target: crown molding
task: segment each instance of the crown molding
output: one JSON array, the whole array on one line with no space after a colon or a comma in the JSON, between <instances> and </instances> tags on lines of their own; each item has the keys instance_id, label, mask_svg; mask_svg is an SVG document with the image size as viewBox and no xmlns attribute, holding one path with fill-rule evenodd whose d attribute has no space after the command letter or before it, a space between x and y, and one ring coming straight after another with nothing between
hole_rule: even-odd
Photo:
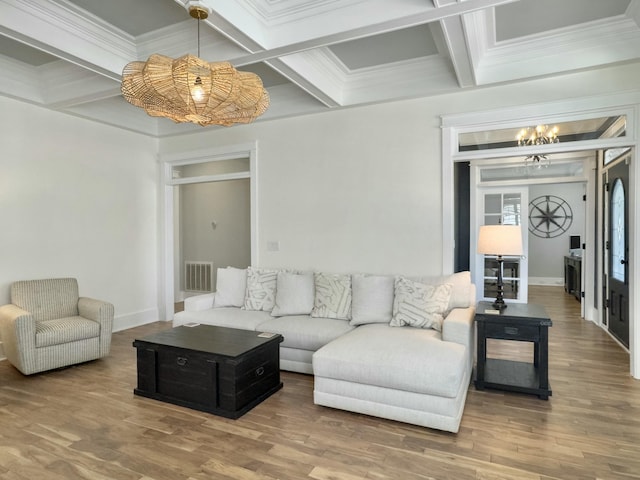
<instances>
[{"instance_id":1,"label":"crown molding","mask_svg":"<svg viewBox=\"0 0 640 480\"><path fill-rule=\"evenodd\" d=\"M42 102L42 98L37 67L31 66L15 60L11 58L0 55L0 69L3 73L0 76L0 91L2 95L12 98L38 104Z\"/></svg>"},{"instance_id":2,"label":"crown molding","mask_svg":"<svg viewBox=\"0 0 640 480\"><path fill-rule=\"evenodd\" d=\"M55 109L62 109L88 102L98 101L103 99L121 95L120 88L120 83L87 70L65 62L55 62L38 67L43 103L47 107Z\"/></svg>"},{"instance_id":3,"label":"crown molding","mask_svg":"<svg viewBox=\"0 0 640 480\"><path fill-rule=\"evenodd\" d=\"M76 8L72 8L64 1L31 0L27 2L15 0L0 0L0 29L4 35L43 51L112 78L115 73L119 76L126 61L135 55L136 49L132 38L114 27L107 27L104 22L80 13Z\"/></svg>"},{"instance_id":4,"label":"crown molding","mask_svg":"<svg viewBox=\"0 0 640 480\"><path fill-rule=\"evenodd\" d=\"M457 80L448 59L439 55L425 57L360 69L349 74L345 96L346 104L351 105L363 103L369 103L407 98L424 97L451 92L459 89ZM402 94L398 95L399 90ZM427 77L429 81L425 81Z\"/></svg>"},{"instance_id":5,"label":"crown molding","mask_svg":"<svg viewBox=\"0 0 640 480\"><path fill-rule=\"evenodd\" d=\"M480 85L554 74L563 72L636 59L640 46L640 27L631 19L622 16L593 22L575 27L559 29L552 33L537 34L502 42L487 50L480 60L476 73Z\"/></svg>"}]
</instances>

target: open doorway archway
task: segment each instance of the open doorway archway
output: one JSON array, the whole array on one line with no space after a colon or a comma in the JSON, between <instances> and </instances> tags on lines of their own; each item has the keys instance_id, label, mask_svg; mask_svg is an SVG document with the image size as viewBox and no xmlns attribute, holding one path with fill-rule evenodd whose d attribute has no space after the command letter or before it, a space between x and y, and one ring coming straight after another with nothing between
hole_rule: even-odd
<instances>
[{"instance_id":1,"label":"open doorway archway","mask_svg":"<svg viewBox=\"0 0 640 480\"><path fill-rule=\"evenodd\" d=\"M456 255L456 213L459 207L456 196L455 187L454 165L458 162L481 161L486 158L501 159L536 155L559 154L579 151L626 147L637 147L636 106L627 104L629 98L615 98L574 100L462 115L443 116L443 123L443 261L445 272L454 270L454 259ZM597 120L605 117L621 121L625 128L624 135L600 136L589 138L577 136L570 141L557 144L520 146L514 140L519 129L530 125ZM629 299L631 323L630 332L631 375L640 379L640 335L640 299L637 291L640 284L640 263L636 255L630 254L630 292ZM510 130L513 135L510 140L502 142L501 146L494 148L486 143L476 150L466 151L460 148L462 135L469 134L479 135L484 138L492 132L504 132ZM640 226L640 209L635 207L636 202L632 201L630 211L630 245L635 245L640 235L636 230L636 225ZM636 199L640 180L632 163L630 171L631 198ZM600 318L595 294L586 307L594 309L591 318ZM586 265L585 276L600 281L593 266ZM596 235L601 238L600 230L590 239L587 229L586 248L594 248ZM595 103L609 105L608 108L591 109ZM591 212L596 209L587 207ZM603 200L598 196L598 203ZM471 238L470 245L475 239Z\"/></svg>"},{"instance_id":2,"label":"open doorway archway","mask_svg":"<svg viewBox=\"0 0 640 480\"><path fill-rule=\"evenodd\" d=\"M160 248L162 254L160 278L161 282L161 291L165 293L160 310L161 316L168 321L173 319L174 310L176 275L176 260L175 195L174 188L179 185L246 179L250 181L250 226L251 264L258 265L258 234L257 223L258 219L257 196L257 143L235 145L203 150L182 152L177 154L169 154L161 156L162 168L161 173L163 204L162 226L163 236ZM196 169L199 173L193 176L184 176L175 172L188 171L192 166L210 163L234 161L245 159L248 168L224 172L215 170L209 173Z\"/></svg>"}]
</instances>

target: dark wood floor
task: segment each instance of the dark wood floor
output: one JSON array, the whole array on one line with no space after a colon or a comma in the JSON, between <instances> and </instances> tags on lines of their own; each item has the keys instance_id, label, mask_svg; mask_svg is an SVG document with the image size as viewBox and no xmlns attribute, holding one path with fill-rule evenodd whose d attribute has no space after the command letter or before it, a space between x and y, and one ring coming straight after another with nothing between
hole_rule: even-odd
<instances>
[{"instance_id":1,"label":"dark wood floor","mask_svg":"<svg viewBox=\"0 0 640 480\"><path fill-rule=\"evenodd\" d=\"M134 338L171 326L161 322L114 334L112 353L107 359L25 378L6 362L0 362L0 479L194 480L215 479L349 480L358 479L380 480L445 479L457 480L558 479L568 480L640 478L640 383L629 376L629 356L604 331L579 318L578 303L559 287L531 287L531 301L545 304L555 324L550 330L550 377L553 396L546 402L531 396L470 388L459 434L452 434L321 407L312 404L313 376L283 372L284 388L238 420L229 420L132 395L136 377ZM490 355L527 357L531 353L529 343L495 342L490 345Z\"/></svg>"}]
</instances>

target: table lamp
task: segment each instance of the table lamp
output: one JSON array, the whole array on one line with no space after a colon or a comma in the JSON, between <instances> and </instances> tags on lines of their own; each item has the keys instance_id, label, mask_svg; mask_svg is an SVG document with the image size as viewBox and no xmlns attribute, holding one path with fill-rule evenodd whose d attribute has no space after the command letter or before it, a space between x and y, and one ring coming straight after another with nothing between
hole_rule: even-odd
<instances>
[{"instance_id":1,"label":"table lamp","mask_svg":"<svg viewBox=\"0 0 640 480\"><path fill-rule=\"evenodd\" d=\"M517 225L486 225L480 227L477 246L477 253L488 255L496 255L498 264L497 281L497 296L492 305L494 308L501 311L507 307L503 298L503 256L507 255L512 256L519 256L523 254L521 226Z\"/></svg>"}]
</instances>

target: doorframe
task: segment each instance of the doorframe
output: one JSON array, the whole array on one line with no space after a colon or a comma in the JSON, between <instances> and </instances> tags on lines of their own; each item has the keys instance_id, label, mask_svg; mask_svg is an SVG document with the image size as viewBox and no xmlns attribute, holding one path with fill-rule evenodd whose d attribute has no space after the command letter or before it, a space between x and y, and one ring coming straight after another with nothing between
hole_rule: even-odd
<instances>
[{"instance_id":1,"label":"doorframe","mask_svg":"<svg viewBox=\"0 0 640 480\"><path fill-rule=\"evenodd\" d=\"M534 147L519 147L458 153L458 137L460 133L518 127L525 125L550 124L605 116L626 115L626 137L590 140L553 145L553 152L567 152L579 150L603 150L607 148L629 146L638 152L638 126L640 122L640 92L625 92L620 94L598 97L592 97L520 106L470 113L441 116L442 140L442 197L443 213L442 262L444 274L453 273L455 254L455 217L456 207L454 175L454 162L480 160L484 157L500 158L537 153ZM630 290L629 308L632 321L630 327L630 374L640 380L640 297L640 257L631 251L630 281L634 287ZM632 248L640 238L640 207L635 206L640 193L640 177L636 169L637 161L632 161L630 167L630 243ZM595 274L593 262L589 262L584 275L602 282ZM587 217L586 231L598 229L596 235L601 236L600 227ZM601 314L592 302L586 307L593 309L594 318L600 318ZM593 187L594 175L589 175L588 191L595 191Z\"/></svg>"},{"instance_id":2,"label":"doorframe","mask_svg":"<svg viewBox=\"0 0 640 480\"><path fill-rule=\"evenodd\" d=\"M160 317L172 322L175 311L174 304L175 288L175 271L174 264L175 258L174 225L174 188L178 185L184 184L231 180L241 178L249 178L250 184L251 265L258 265L258 211L257 160L258 142L254 141L248 143L159 155L160 171L160 194L161 198L160 227L160 255L159 290L163 296L159 302L159 309ZM249 173L243 172L229 174L211 175L177 180L173 178L172 172L174 167L217 161L249 158Z\"/></svg>"}]
</instances>

